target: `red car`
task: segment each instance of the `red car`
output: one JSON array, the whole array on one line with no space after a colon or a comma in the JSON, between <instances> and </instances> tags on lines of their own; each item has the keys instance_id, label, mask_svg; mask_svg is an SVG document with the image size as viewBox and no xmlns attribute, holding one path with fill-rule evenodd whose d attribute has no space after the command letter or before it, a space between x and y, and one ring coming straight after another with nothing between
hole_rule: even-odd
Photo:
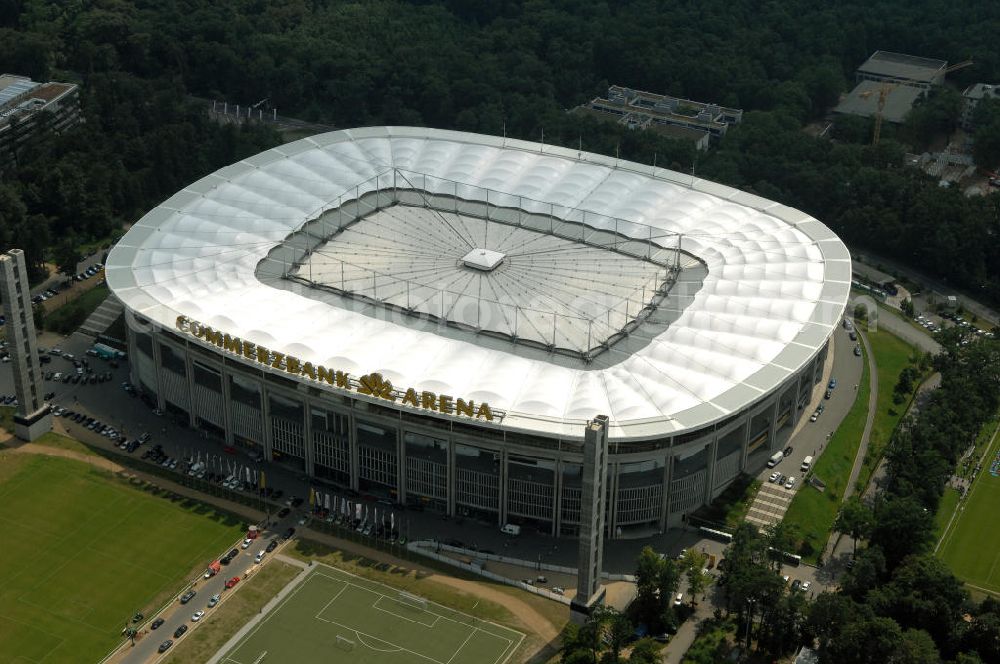
<instances>
[{"instance_id":1,"label":"red car","mask_svg":"<svg viewBox=\"0 0 1000 664\"><path fill-rule=\"evenodd\" d=\"M231 589L240 581L240 577L233 577L225 583L225 589Z\"/></svg>"}]
</instances>

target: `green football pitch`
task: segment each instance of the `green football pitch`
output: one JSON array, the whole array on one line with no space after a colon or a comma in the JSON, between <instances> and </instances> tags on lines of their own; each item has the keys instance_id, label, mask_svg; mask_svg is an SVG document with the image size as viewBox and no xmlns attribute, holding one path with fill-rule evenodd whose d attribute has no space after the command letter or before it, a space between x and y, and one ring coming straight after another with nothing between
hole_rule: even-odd
<instances>
[{"instance_id":1,"label":"green football pitch","mask_svg":"<svg viewBox=\"0 0 1000 664\"><path fill-rule=\"evenodd\" d=\"M973 588L1000 594L1000 530L996 522L997 509L1000 504L1000 477L990 474L990 467L1000 447L1000 436L995 434L983 462L983 467L978 474L967 499L959 505L958 510L946 531L936 554L950 567L957 577Z\"/></svg>"},{"instance_id":2,"label":"green football pitch","mask_svg":"<svg viewBox=\"0 0 1000 664\"><path fill-rule=\"evenodd\" d=\"M325 565L318 566L222 659L223 664L271 664L279 662L347 664L502 664L508 661L520 645L523 634L402 592L398 590Z\"/></svg>"},{"instance_id":3,"label":"green football pitch","mask_svg":"<svg viewBox=\"0 0 1000 664\"><path fill-rule=\"evenodd\" d=\"M52 457L0 453L0 520L5 534L0 557L0 662L20 663L99 662L121 639L122 626L136 610L149 611L178 592L193 568L222 551L240 536L239 523L220 517L211 518L126 485L109 474L77 461Z\"/></svg>"}]
</instances>

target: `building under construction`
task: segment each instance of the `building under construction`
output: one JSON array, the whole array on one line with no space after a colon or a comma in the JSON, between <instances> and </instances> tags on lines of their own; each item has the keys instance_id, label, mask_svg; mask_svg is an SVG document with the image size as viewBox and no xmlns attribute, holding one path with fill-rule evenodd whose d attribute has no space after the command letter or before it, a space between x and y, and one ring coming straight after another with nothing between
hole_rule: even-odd
<instances>
[{"instance_id":1,"label":"building under construction","mask_svg":"<svg viewBox=\"0 0 1000 664\"><path fill-rule=\"evenodd\" d=\"M866 117L875 117L880 127L882 121L896 124L902 123L914 104L934 86L942 85L948 72L972 64L967 62L949 67L946 61L878 50L855 71L857 84L840 102L834 110L836 114Z\"/></svg>"}]
</instances>

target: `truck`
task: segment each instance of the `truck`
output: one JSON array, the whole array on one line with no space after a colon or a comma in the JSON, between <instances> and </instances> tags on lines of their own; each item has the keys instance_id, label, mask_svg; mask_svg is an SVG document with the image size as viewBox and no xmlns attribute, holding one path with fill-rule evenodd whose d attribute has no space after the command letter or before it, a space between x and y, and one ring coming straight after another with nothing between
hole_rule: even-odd
<instances>
[{"instance_id":1,"label":"truck","mask_svg":"<svg viewBox=\"0 0 1000 664\"><path fill-rule=\"evenodd\" d=\"M771 468L777 465L784 457L783 451L778 451L773 454L769 459L767 463L767 467Z\"/></svg>"},{"instance_id":2,"label":"truck","mask_svg":"<svg viewBox=\"0 0 1000 664\"><path fill-rule=\"evenodd\" d=\"M216 574L221 570L221 565L220 561L216 560L210 564L205 573L204 578L210 578Z\"/></svg>"},{"instance_id":3,"label":"truck","mask_svg":"<svg viewBox=\"0 0 1000 664\"><path fill-rule=\"evenodd\" d=\"M90 350L93 353L87 353L102 359L109 360L124 359L127 355L123 352L101 343L95 343Z\"/></svg>"},{"instance_id":4,"label":"truck","mask_svg":"<svg viewBox=\"0 0 1000 664\"><path fill-rule=\"evenodd\" d=\"M502 526L501 531L502 532L509 535L516 536L520 534L521 529L519 525L511 524L508 523Z\"/></svg>"}]
</instances>

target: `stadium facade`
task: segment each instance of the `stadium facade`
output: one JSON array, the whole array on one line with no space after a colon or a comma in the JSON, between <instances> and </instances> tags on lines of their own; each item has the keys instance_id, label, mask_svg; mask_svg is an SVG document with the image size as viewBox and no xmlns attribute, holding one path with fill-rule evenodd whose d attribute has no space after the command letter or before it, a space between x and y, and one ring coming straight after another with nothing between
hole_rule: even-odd
<instances>
[{"instance_id":1,"label":"stadium facade","mask_svg":"<svg viewBox=\"0 0 1000 664\"><path fill-rule=\"evenodd\" d=\"M756 473L785 442L809 401L849 295L851 267L848 249L826 226L800 211L724 186L671 171L542 144L426 128L376 127L327 133L284 145L227 167L190 185L144 216L115 247L107 261L107 282L126 307L133 382L162 409L210 435L339 486L410 505L563 534L578 532L585 423L599 414L609 418L608 524L611 533L645 532L670 526L723 491L741 472Z\"/></svg>"}]
</instances>

